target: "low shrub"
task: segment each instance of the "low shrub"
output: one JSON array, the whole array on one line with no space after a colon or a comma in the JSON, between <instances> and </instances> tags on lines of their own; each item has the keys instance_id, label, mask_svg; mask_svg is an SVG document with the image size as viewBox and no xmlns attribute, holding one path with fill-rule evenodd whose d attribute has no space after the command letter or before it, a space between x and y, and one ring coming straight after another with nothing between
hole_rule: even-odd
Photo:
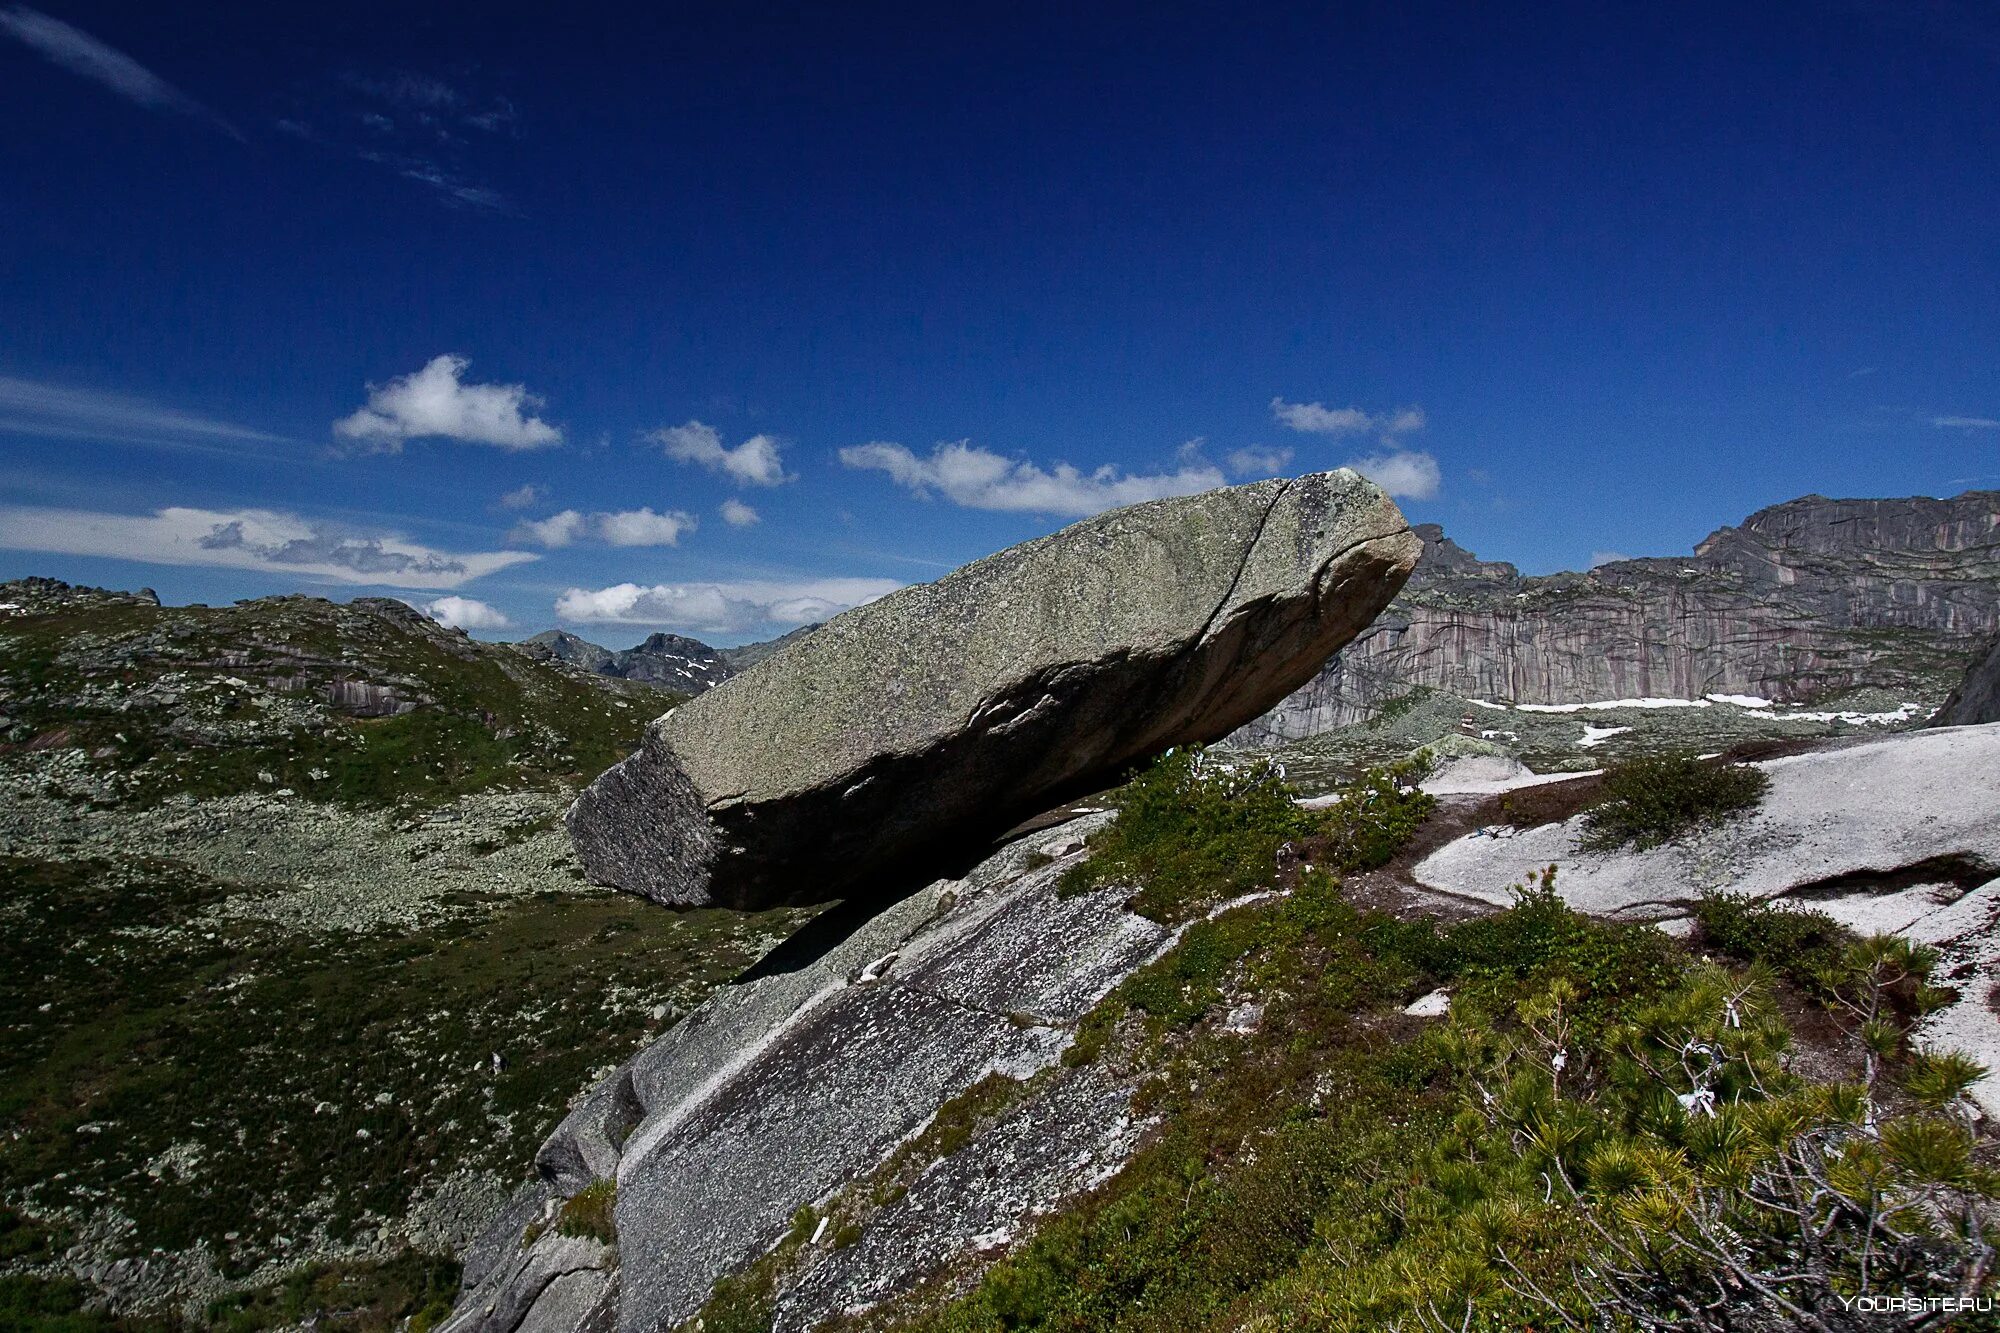
<instances>
[{"instance_id":1,"label":"low shrub","mask_svg":"<svg viewBox=\"0 0 2000 1333\"><path fill-rule=\"evenodd\" d=\"M1628 845L1643 850L1669 843L1705 826L1711 826L1757 807L1770 783L1764 771L1745 764L1717 764L1686 755L1640 757L1610 766L1603 778L1604 800L1585 814L1585 848L1604 852Z\"/></svg>"},{"instance_id":2,"label":"low shrub","mask_svg":"<svg viewBox=\"0 0 2000 1333\"><path fill-rule=\"evenodd\" d=\"M558 1212L554 1227L560 1235L592 1239L607 1244L615 1244L617 1237L615 1218L616 1186L613 1180L601 1179L592 1182L566 1201Z\"/></svg>"}]
</instances>

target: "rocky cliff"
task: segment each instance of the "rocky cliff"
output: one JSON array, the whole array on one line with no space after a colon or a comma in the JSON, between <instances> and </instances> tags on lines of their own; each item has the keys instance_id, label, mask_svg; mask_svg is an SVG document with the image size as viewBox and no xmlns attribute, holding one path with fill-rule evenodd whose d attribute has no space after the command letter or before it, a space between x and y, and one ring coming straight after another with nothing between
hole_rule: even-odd
<instances>
[{"instance_id":1,"label":"rocky cliff","mask_svg":"<svg viewBox=\"0 0 2000 1333\"><path fill-rule=\"evenodd\" d=\"M629 650L610 650L562 629L546 631L509 646L534 659L562 664L594 676L640 682L682 694L696 694L716 686L818 628L817 624L800 627L774 640L718 649L690 637L657 632Z\"/></svg>"},{"instance_id":2,"label":"rocky cliff","mask_svg":"<svg viewBox=\"0 0 2000 1333\"><path fill-rule=\"evenodd\" d=\"M2000 626L2000 491L1970 491L1950 499L1835 500L1813 495L1765 509L1706 538L1689 557L1622 560L1584 572L1525 578L1511 563L1482 561L1455 544L1436 525L1418 525L1425 552L1401 597L1306 685L1238 735L1254 745L1295 739L1367 718L1388 701L1423 686L1470 698L1538 704L1737 693L1791 704L1872 686L1939 697L1962 670L1972 640Z\"/></svg>"}]
</instances>

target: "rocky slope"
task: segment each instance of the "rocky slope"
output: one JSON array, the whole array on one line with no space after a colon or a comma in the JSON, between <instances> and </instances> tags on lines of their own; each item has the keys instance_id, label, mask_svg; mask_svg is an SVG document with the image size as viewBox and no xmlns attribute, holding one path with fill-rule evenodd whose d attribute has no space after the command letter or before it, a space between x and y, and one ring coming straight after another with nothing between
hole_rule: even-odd
<instances>
[{"instance_id":1,"label":"rocky slope","mask_svg":"<svg viewBox=\"0 0 2000 1333\"><path fill-rule=\"evenodd\" d=\"M1807 703L1859 689L1877 688L1936 704L1960 673L1972 641L2000 626L2000 491L1970 491L1950 499L1832 500L1814 495L1759 511L1738 527L1719 529L1687 557L1619 561L1582 573L1523 578L1512 564L1478 560L1431 525L1421 525L1425 553L1404 592L1380 619L1296 693L1238 734L1244 744L1272 744L1361 721L1420 686L1469 699L1540 705L1628 699L1747 695L1783 704Z\"/></svg>"},{"instance_id":2,"label":"rocky slope","mask_svg":"<svg viewBox=\"0 0 2000 1333\"><path fill-rule=\"evenodd\" d=\"M1503 906L1509 899L1505 886L1529 881L1546 866L1557 865L1559 890L1567 903L1595 915L1683 924L1705 894L1724 892L1809 905L1860 931L1898 931L1943 951L1952 995L1924 1024L1930 1039L1971 1053L2000 1070L2000 1018L1994 982L2000 959L2000 725L1988 724L1918 732L1762 761L1771 788L1754 813L1656 849L1601 852L1586 850L1581 816L1522 828L1502 826L1479 830L1439 848L1414 868L1415 879L1429 888ZM2000 1117L2000 1077L1989 1075L1975 1091L1989 1113Z\"/></svg>"},{"instance_id":3,"label":"rocky slope","mask_svg":"<svg viewBox=\"0 0 2000 1333\"><path fill-rule=\"evenodd\" d=\"M365 1320L414 1311L455 1285L454 1253L503 1203L523 1152L563 1115L568 1099L803 922L803 913L657 913L582 880L558 821L576 786L635 742L645 719L678 696L619 681L615 691L440 628L396 602L279 598L222 608L162 607L152 598L31 580L0 586L0 1323L27 1307L82 1328L170 1316L246 1329L293 1321L270 1294L317 1273Z\"/></svg>"}]
</instances>

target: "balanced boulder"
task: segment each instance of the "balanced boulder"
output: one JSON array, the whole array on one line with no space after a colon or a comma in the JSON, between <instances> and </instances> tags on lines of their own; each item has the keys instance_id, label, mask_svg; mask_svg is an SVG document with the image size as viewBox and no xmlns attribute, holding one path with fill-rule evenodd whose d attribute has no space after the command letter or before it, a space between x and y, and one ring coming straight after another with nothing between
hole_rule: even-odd
<instances>
[{"instance_id":1,"label":"balanced boulder","mask_svg":"<svg viewBox=\"0 0 2000 1333\"><path fill-rule=\"evenodd\" d=\"M1374 485L1346 469L1138 504L1102 514L845 613L749 670L657 719L640 750L599 778L570 809L567 822L587 876L668 905L749 907L855 897L886 898L976 859L996 837L1023 819L1115 780L1134 763L1173 745L1217 740L1293 691L1378 614L1405 582L1422 548L1395 505Z\"/></svg>"}]
</instances>

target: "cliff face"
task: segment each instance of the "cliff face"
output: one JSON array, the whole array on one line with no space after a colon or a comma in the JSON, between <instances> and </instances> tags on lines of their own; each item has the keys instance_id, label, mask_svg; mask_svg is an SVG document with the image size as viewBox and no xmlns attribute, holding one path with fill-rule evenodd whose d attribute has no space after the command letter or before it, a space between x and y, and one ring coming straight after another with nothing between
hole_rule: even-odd
<instances>
[{"instance_id":1,"label":"cliff face","mask_svg":"<svg viewBox=\"0 0 2000 1333\"><path fill-rule=\"evenodd\" d=\"M1568 703L1626 698L1748 694L1794 704L1865 686L1931 689L1958 676L1975 639L2000 625L2000 491L1974 491L1949 499L1832 500L1813 495L1763 510L1706 538L1690 557L1623 560L1583 573L1524 578L1510 563L1481 561L1428 524L1415 527L1425 552L1401 597L1313 680L1236 736L1249 744L1291 740L1364 719L1383 703L1421 685L1470 697L1529 703Z\"/></svg>"}]
</instances>

